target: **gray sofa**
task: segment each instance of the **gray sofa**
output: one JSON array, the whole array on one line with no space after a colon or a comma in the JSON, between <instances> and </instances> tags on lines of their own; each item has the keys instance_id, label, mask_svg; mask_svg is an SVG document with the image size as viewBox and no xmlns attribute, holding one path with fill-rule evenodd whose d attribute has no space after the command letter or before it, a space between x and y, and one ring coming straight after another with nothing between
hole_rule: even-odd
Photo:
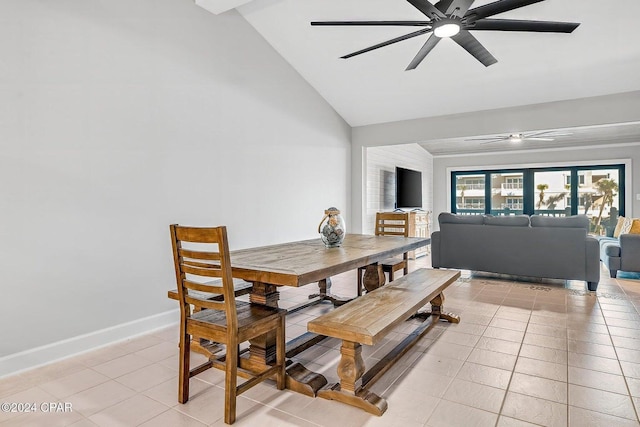
<instances>
[{"instance_id":1,"label":"gray sofa","mask_svg":"<svg viewBox=\"0 0 640 427\"><path fill-rule=\"evenodd\" d=\"M607 237L599 237L600 249L600 259L609 270L612 278L616 277L619 270L627 272L640 272L640 234L621 234L619 238Z\"/></svg>"},{"instance_id":2,"label":"gray sofa","mask_svg":"<svg viewBox=\"0 0 640 427\"><path fill-rule=\"evenodd\" d=\"M567 217L551 217L534 215L530 217L526 215L506 216L474 215L457 215L449 213L441 213L438 218L440 230L431 234L432 264L434 268L456 268L523 276L586 281L589 290L596 291L600 276L599 263L599 245L597 240L587 234L589 219L583 215Z\"/></svg>"}]
</instances>

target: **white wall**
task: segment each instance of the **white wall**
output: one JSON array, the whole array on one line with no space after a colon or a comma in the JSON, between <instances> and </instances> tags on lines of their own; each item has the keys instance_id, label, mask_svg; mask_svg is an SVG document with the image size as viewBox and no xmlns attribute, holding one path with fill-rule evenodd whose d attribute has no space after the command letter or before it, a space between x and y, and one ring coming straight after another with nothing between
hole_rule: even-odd
<instances>
[{"instance_id":1,"label":"white wall","mask_svg":"<svg viewBox=\"0 0 640 427\"><path fill-rule=\"evenodd\" d=\"M626 192L625 215L637 217L640 213L640 200L636 199L636 194L640 194L640 141L639 143L622 146L602 146L595 148L587 148L567 150L558 149L554 150L518 152L499 154L466 156L434 157L434 229L438 229L437 217L440 212L449 211L449 189L450 171L455 169L484 168L507 168L525 166L556 166L582 164L602 165L613 160L630 160L625 172Z\"/></svg>"},{"instance_id":2,"label":"white wall","mask_svg":"<svg viewBox=\"0 0 640 427\"><path fill-rule=\"evenodd\" d=\"M168 227L173 222L195 225L228 225L232 249L313 237L326 207L339 206L349 222L350 178L350 126L234 11L215 16L187 0L40 1L36 0L3 0L0 4L0 267L2 291L0 357L176 309L165 293L174 286ZM18 358L0 358L0 377ZM64 356L64 351L52 351L50 357Z\"/></svg>"},{"instance_id":3,"label":"white wall","mask_svg":"<svg viewBox=\"0 0 640 427\"><path fill-rule=\"evenodd\" d=\"M388 184L395 184L395 166L422 171L422 191L423 209L429 212L432 208L433 160L433 156L417 144L371 147L367 149L366 158L367 165L366 172L366 208L363 220L363 233L373 234L375 226L375 212L394 210L395 194L395 186Z\"/></svg>"}]
</instances>

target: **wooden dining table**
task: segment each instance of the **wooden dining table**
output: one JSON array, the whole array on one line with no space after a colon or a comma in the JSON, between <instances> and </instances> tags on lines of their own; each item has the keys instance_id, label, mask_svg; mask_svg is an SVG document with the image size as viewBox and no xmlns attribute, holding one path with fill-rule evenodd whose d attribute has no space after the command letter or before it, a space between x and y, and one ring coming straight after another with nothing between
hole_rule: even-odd
<instances>
[{"instance_id":1,"label":"wooden dining table","mask_svg":"<svg viewBox=\"0 0 640 427\"><path fill-rule=\"evenodd\" d=\"M254 284L250 295L251 302L272 306L278 306L279 296L278 287L285 286L298 287L318 282L319 292L311 303L329 299L336 304L344 303L346 299L332 295L330 291L331 277L361 267L366 267L363 283L368 292L384 285L385 277L379 262L389 258L430 244L430 238L394 236L381 236L354 234L347 234L340 247L326 248L320 238L231 251L230 255L234 278L239 278ZM297 362L289 365L287 369L287 387L306 395L315 396L318 390L326 384L327 380L320 374L309 371L301 364ZM252 370L262 369L275 358L275 336L266 335L250 342L248 357L241 358L241 367ZM287 343L287 358L292 357L326 337L307 332L301 336Z\"/></svg>"}]
</instances>

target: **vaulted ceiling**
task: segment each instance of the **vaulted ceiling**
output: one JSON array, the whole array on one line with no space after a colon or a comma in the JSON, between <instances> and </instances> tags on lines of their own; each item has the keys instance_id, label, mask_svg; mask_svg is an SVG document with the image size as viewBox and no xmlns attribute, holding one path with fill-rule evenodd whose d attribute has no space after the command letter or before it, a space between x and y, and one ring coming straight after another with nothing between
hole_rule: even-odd
<instances>
[{"instance_id":1,"label":"vaulted ceiling","mask_svg":"<svg viewBox=\"0 0 640 427\"><path fill-rule=\"evenodd\" d=\"M589 97L640 90L640 25L636 24L640 13L640 0L546 0L494 16L495 18L577 22L581 25L571 34L476 31L472 33L499 62L487 68L450 39L443 39L415 70L404 71L429 36L416 37L347 59L339 59L344 55L414 31L415 27L326 27L311 26L310 21L348 20L426 20L425 15L405 0L196 0L200 2L233 2L243 16L334 108L352 126L357 126ZM476 0L470 8L488 4L494 0ZM627 135L632 128L628 127L623 132L626 139L637 137ZM599 129L600 134L614 129Z\"/></svg>"}]
</instances>

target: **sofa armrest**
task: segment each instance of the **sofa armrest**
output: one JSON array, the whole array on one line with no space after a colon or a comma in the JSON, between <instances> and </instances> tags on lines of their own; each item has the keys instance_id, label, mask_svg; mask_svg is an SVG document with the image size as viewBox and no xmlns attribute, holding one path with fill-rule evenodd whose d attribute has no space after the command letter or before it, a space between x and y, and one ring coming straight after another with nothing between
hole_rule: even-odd
<instances>
[{"instance_id":1,"label":"sofa armrest","mask_svg":"<svg viewBox=\"0 0 640 427\"><path fill-rule=\"evenodd\" d=\"M596 287L599 281L600 275L600 249L599 242L593 237L587 235L585 244L586 258L586 276L585 280L588 282L595 283Z\"/></svg>"},{"instance_id":2,"label":"sofa armrest","mask_svg":"<svg viewBox=\"0 0 640 427\"><path fill-rule=\"evenodd\" d=\"M440 241L441 237L440 235L440 231L436 231L431 234L431 260L433 268L440 268Z\"/></svg>"}]
</instances>

